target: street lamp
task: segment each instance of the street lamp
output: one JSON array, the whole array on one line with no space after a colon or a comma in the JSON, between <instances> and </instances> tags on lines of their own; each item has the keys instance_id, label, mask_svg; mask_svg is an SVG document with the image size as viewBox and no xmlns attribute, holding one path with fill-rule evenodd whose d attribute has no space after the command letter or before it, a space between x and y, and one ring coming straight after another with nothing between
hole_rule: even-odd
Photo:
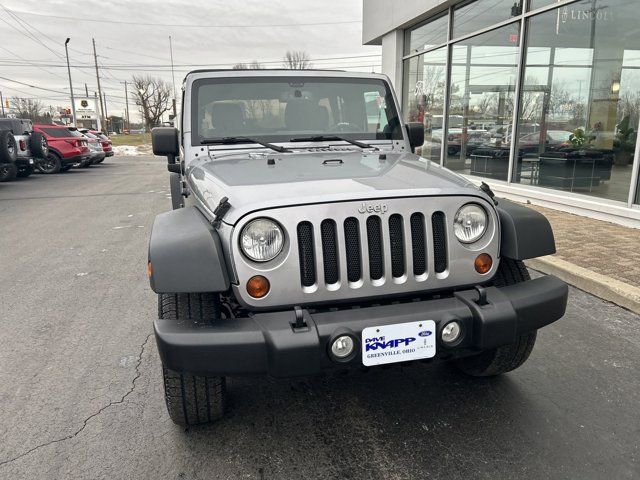
<instances>
[{"instance_id":1,"label":"street lamp","mask_svg":"<svg viewBox=\"0 0 640 480\"><path fill-rule=\"evenodd\" d=\"M69 59L68 48L68 44L71 38L67 38L64 44L65 48L68 73L70 90L71 99L71 103L73 119L73 123L77 126L77 121L76 117L75 104L71 76Z\"/></svg>"}]
</instances>

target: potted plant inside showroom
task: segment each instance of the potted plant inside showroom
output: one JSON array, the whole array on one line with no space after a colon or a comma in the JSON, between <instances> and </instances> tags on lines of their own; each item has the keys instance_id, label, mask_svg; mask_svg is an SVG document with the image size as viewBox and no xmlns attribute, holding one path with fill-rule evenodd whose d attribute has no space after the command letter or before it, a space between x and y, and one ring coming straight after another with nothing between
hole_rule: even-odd
<instances>
[{"instance_id":1,"label":"potted plant inside showroom","mask_svg":"<svg viewBox=\"0 0 640 480\"><path fill-rule=\"evenodd\" d=\"M630 118L627 114L618 125L614 142L614 147L615 157L614 161L616 165L623 166L628 165L635 148L635 141L634 136L635 130L629 126L630 122Z\"/></svg>"},{"instance_id":2,"label":"potted plant inside showroom","mask_svg":"<svg viewBox=\"0 0 640 480\"><path fill-rule=\"evenodd\" d=\"M572 147L576 149L581 149L585 147L590 143L590 139L586 137L584 130L580 128L574 130L569 137L569 141Z\"/></svg>"}]
</instances>

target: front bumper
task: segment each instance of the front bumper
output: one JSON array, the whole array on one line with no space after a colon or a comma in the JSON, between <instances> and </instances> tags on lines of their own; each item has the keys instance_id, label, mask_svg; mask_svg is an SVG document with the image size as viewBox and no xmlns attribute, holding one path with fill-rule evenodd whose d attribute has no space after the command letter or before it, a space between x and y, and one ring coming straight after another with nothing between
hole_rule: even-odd
<instances>
[{"instance_id":1,"label":"front bumper","mask_svg":"<svg viewBox=\"0 0 640 480\"><path fill-rule=\"evenodd\" d=\"M112 150L108 150L110 151L105 151L105 156L108 157L114 156L114 151Z\"/></svg>"},{"instance_id":2,"label":"front bumper","mask_svg":"<svg viewBox=\"0 0 640 480\"><path fill-rule=\"evenodd\" d=\"M451 320L456 320L463 325L464 337L458 345L449 348L437 341L436 357L447 358L463 356L515 342L517 336L545 326L561 318L565 312L568 294L568 285L553 276L546 276L502 288L486 287L487 305L477 305L478 293L474 290L457 291L453 297L390 305L316 313L302 310L307 328L293 329L297 317L293 310L255 314L249 318L222 319L207 325L184 321L157 319L154 324L157 346L164 366L172 370L207 375L233 376L266 374L276 377L311 375L333 367L362 366L360 351L349 363L336 363L328 354L329 344L337 335L350 334L359 342L363 328L424 320L435 320L439 339L440 326Z\"/></svg>"}]
</instances>

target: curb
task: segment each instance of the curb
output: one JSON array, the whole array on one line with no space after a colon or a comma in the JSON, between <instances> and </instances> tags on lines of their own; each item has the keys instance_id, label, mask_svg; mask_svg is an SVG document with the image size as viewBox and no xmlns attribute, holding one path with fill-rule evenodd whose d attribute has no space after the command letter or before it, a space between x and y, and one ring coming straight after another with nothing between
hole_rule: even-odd
<instances>
[{"instance_id":1,"label":"curb","mask_svg":"<svg viewBox=\"0 0 640 480\"><path fill-rule=\"evenodd\" d=\"M635 313L640 314L640 288L628 284L604 275L600 274L553 256L547 256L525 261L526 266L547 274L551 274L576 287L589 293L623 307Z\"/></svg>"}]
</instances>

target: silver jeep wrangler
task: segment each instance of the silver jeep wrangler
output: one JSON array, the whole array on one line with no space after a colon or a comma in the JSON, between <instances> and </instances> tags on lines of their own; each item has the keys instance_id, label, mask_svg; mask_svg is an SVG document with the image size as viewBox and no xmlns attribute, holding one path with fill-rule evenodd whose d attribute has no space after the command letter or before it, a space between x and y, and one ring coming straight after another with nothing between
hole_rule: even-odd
<instances>
[{"instance_id":1,"label":"silver jeep wrangler","mask_svg":"<svg viewBox=\"0 0 640 480\"><path fill-rule=\"evenodd\" d=\"M174 210L157 216L150 237L148 271L152 289L159 295L159 314L153 326L163 367L166 404L173 421L184 426L212 421L224 415L225 376L268 375L279 377L311 375L332 369L367 368L385 364L431 359L451 360L464 372L476 376L491 376L514 370L527 359L535 343L537 330L563 317L569 292L566 284L551 275L531 280L522 260L555 253L554 237L548 221L536 211L496 198L486 184L478 188L467 179L412 153L424 140L423 124L403 124L394 93L386 76L326 71L204 70L188 73L183 84L183 109L178 129L164 126L153 130L153 153L167 157Z\"/></svg>"}]
</instances>

